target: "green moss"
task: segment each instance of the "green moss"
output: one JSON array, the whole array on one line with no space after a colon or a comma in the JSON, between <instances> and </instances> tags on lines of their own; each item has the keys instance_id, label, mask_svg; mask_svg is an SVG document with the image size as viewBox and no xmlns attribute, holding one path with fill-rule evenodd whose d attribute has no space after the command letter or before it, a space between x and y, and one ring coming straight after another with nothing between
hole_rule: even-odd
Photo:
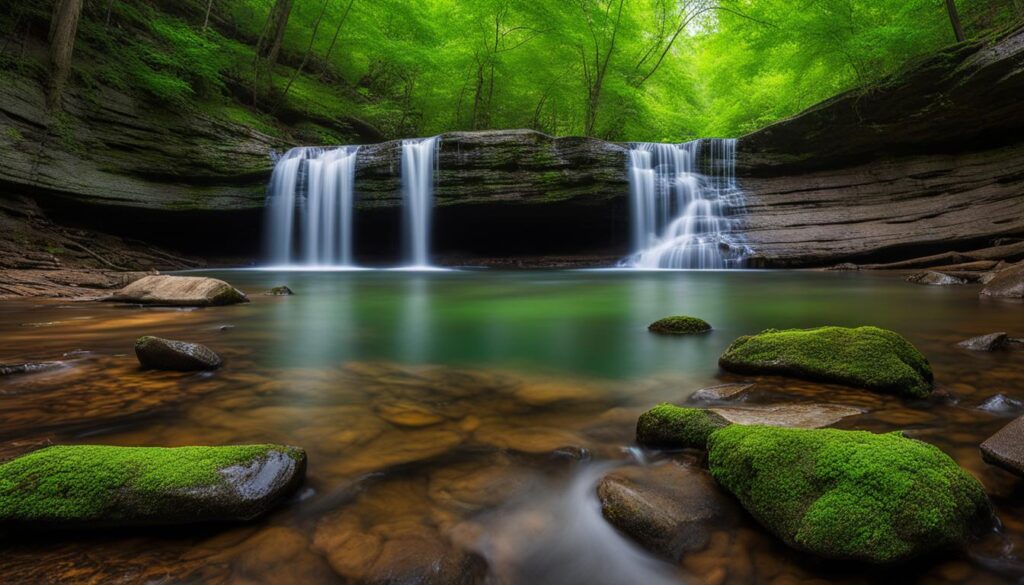
<instances>
[{"instance_id":1,"label":"green moss","mask_svg":"<svg viewBox=\"0 0 1024 585\"><path fill-rule=\"evenodd\" d=\"M878 391L895 393L913 397L926 397L931 391L933 376L928 360L909 342L897 333L876 327L822 327L805 330L767 330L757 335L740 337L720 356L719 365L724 369L747 374L779 374L838 383Z\"/></svg>"},{"instance_id":2,"label":"green moss","mask_svg":"<svg viewBox=\"0 0 1024 585\"><path fill-rule=\"evenodd\" d=\"M712 475L735 496L756 519L790 545L825 557L881 563L904 559L965 541L978 521L990 517L990 505L980 483L936 447L895 433L877 434L860 431L790 429L761 426L732 425L712 433L709 442L709 464Z\"/></svg>"},{"instance_id":3,"label":"green moss","mask_svg":"<svg viewBox=\"0 0 1024 585\"><path fill-rule=\"evenodd\" d=\"M645 446L688 448L705 448L711 433L730 424L724 418L715 413L701 409L680 407L665 402L642 414L637 423L637 442Z\"/></svg>"},{"instance_id":4,"label":"green moss","mask_svg":"<svg viewBox=\"0 0 1024 585\"><path fill-rule=\"evenodd\" d=\"M20 131L16 128L8 126L3 129L3 135L8 139L13 142L19 142L25 138Z\"/></svg>"},{"instance_id":5,"label":"green moss","mask_svg":"<svg viewBox=\"0 0 1024 585\"><path fill-rule=\"evenodd\" d=\"M119 503L123 498L142 499L155 509L160 509L162 497L173 491L214 485L224 481L219 471L228 467L246 464L270 451L286 449L275 445L164 448L156 447L81 446L53 446L36 451L0 465L0 521L36 521L51 522L84 521L117 516ZM299 452L288 450L288 454L294 458L302 457Z\"/></svg>"},{"instance_id":6,"label":"green moss","mask_svg":"<svg viewBox=\"0 0 1024 585\"><path fill-rule=\"evenodd\" d=\"M704 333L712 330L711 325L699 318L687 316L671 316L659 320L649 325L648 330L655 333L664 334L682 335L689 334Z\"/></svg>"}]
</instances>

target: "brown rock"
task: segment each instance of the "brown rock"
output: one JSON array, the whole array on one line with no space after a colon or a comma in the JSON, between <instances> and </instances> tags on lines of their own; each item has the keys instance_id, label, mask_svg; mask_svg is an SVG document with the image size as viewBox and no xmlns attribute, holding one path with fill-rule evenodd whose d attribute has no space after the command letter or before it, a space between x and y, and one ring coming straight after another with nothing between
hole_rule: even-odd
<instances>
[{"instance_id":1,"label":"brown rock","mask_svg":"<svg viewBox=\"0 0 1024 585\"><path fill-rule=\"evenodd\" d=\"M772 426L804 428L819 428L829 426L846 417L864 414L863 409L843 405L816 403L791 403L793 404L714 407L708 409L731 422L741 424L758 424Z\"/></svg>"},{"instance_id":2,"label":"brown rock","mask_svg":"<svg viewBox=\"0 0 1024 585\"><path fill-rule=\"evenodd\" d=\"M986 462L1003 468L1017 475L1024 476L1024 417L1019 417L1007 425L983 442L980 447L983 458Z\"/></svg>"},{"instance_id":3,"label":"brown rock","mask_svg":"<svg viewBox=\"0 0 1024 585\"><path fill-rule=\"evenodd\" d=\"M644 467L635 466L618 469L605 476L599 484L597 490L604 516L610 523L645 547L663 556L676 560L684 553L702 549L707 545L711 530L725 517L729 508L726 499L710 476L699 468L685 467L671 461L659 465Z\"/></svg>"},{"instance_id":4,"label":"brown rock","mask_svg":"<svg viewBox=\"0 0 1024 585\"><path fill-rule=\"evenodd\" d=\"M1020 262L998 273L989 281L979 294L982 296L1002 298L1024 298L1024 262Z\"/></svg>"},{"instance_id":5,"label":"brown rock","mask_svg":"<svg viewBox=\"0 0 1024 585\"><path fill-rule=\"evenodd\" d=\"M248 302L246 295L225 282L217 279L202 277L191 277L160 275L150 275L135 281L103 300L113 302L133 303L160 306L214 306Z\"/></svg>"}]
</instances>

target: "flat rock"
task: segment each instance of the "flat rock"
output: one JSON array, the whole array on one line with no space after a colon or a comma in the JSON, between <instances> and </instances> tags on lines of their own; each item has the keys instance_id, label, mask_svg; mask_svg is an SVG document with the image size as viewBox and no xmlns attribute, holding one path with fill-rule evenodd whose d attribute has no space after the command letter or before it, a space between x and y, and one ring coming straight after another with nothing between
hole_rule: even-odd
<instances>
[{"instance_id":1,"label":"flat rock","mask_svg":"<svg viewBox=\"0 0 1024 585\"><path fill-rule=\"evenodd\" d=\"M649 466L631 466L612 471L601 480L597 488L603 514L607 521L646 548L662 556L676 560L684 553L703 549L707 544L712 530L716 529L729 510L729 503L712 478L701 469L683 466L670 461L659 465Z\"/></svg>"},{"instance_id":2,"label":"flat rock","mask_svg":"<svg viewBox=\"0 0 1024 585\"><path fill-rule=\"evenodd\" d=\"M253 445L218 447L129 447L77 445L48 447L17 458L0 466L0 526L39 529L53 528L60 529L111 526L121 527L249 520L265 514L302 483L306 466L306 453L301 449L279 445Z\"/></svg>"},{"instance_id":3,"label":"flat rock","mask_svg":"<svg viewBox=\"0 0 1024 585\"><path fill-rule=\"evenodd\" d=\"M1003 468L1020 476L1024 476L1024 417L1019 417L1005 426L982 443L980 447L983 458L986 462Z\"/></svg>"},{"instance_id":4,"label":"flat rock","mask_svg":"<svg viewBox=\"0 0 1024 585\"><path fill-rule=\"evenodd\" d=\"M1001 298L1012 298L1019 299L1024 298L1024 262L1020 262L995 274L995 276L989 280L979 294L982 296Z\"/></svg>"},{"instance_id":5,"label":"flat rock","mask_svg":"<svg viewBox=\"0 0 1024 585\"><path fill-rule=\"evenodd\" d=\"M754 384L729 383L703 388L699 390L690 396L690 400L697 401L727 401L741 399L745 397L749 390L753 388Z\"/></svg>"},{"instance_id":6,"label":"flat rock","mask_svg":"<svg viewBox=\"0 0 1024 585\"><path fill-rule=\"evenodd\" d=\"M925 285L936 285L941 286L966 284L968 282L966 279L948 274L935 271L926 271L921 273L915 274L907 278L908 282Z\"/></svg>"},{"instance_id":7,"label":"flat rock","mask_svg":"<svg viewBox=\"0 0 1024 585\"><path fill-rule=\"evenodd\" d=\"M182 341L171 340L150 336L142 336L135 342L135 352L138 360L144 368L161 370L184 371L196 371L217 369L223 365L223 359L212 350L201 344Z\"/></svg>"},{"instance_id":8,"label":"flat rock","mask_svg":"<svg viewBox=\"0 0 1024 585\"><path fill-rule=\"evenodd\" d=\"M150 275L135 281L103 300L113 302L133 303L158 306L217 306L248 302L246 295L229 284L221 280L205 277L193 277L158 275Z\"/></svg>"},{"instance_id":9,"label":"flat rock","mask_svg":"<svg viewBox=\"0 0 1024 585\"><path fill-rule=\"evenodd\" d=\"M714 407L708 409L718 414L730 422L748 425L752 424L782 427L805 428L819 428L829 426L846 417L864 414L864 410L849 406L819 403L795 403L791 404Z\"/></svg>"},{"instance_id":10,"label":"flat rock","mask_svg":"<svg viewBox=\"0 0 1024 585\"><path fill-rule=\"evenodd\" d=\"M975 351L982 351L989 352L1001 349L1007 346L1009 339L1005 332L997 332L974 337L958 343L957 346L964 349Z\"/></svg>"}]
</instances>

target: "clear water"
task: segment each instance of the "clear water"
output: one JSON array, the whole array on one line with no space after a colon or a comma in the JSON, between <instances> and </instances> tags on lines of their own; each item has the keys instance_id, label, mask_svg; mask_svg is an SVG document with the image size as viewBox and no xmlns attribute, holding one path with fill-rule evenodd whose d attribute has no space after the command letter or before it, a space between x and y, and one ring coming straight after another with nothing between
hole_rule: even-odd
<instances>
[{"instance_id":1,"label":"clear water","mask_svg":"<svg viewBox=\"0 0 1024 585\"><path fill-rule=\"evenodd\" d=\"M0 303L0 363L61 360L63 367L29 375L0 377L0 458L52 443L167 445L279 442L306 447L311 467L303 490L263 520L244 525L41 536L5 541L0 570L4 582L237 583L668 583L1016 583L1023 576L1024 518L1017 479L982 462L976 446L1016 414L978 408L999 393L1010 403L1024 399L1024 351L977 355L954 347L963 338L998 330L1024 333L1022 304L978 300L976 287L915 287L889 274L722 271L667 272L310 272L230 271L200 273L227 279L252 296L249 304L197 310L123 308L104 304L19 301ZM716 357L735 337L771 327L803 327L825 324L886 326L904 334L930 358L939 390L954 395L955 402L915 403L849 389L769 377L756 382L778 395L855 405L870 411L839 425L879 432L900 429L937 445L980 479L992 497L1004 530L967 549L883 573L818 562L788 550L744 514L714 529L706 547L673 564L649 554L603 523L592 485L607 469L628 464L655 465L665 456L637 449L632 440L638 414L660 401L680 401L702 386L747 379L718 371ZM145 333L205 343L226 357L226 367L210 375L141 371L131 351L134 338ZM645 330L650 321L671 314L699 315L716 327L710 334L687 338L654 337ZM288 297L263 296L260 292L285 283L297 293ZM589 461L573 461L557 454L588 451Z\"/></svg>"}]
</instances>

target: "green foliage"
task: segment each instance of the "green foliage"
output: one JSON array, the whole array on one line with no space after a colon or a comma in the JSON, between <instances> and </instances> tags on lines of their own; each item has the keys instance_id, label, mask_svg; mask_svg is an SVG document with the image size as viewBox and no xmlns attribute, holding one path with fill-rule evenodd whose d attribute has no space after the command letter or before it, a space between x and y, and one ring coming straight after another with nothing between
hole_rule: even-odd
<instances>
[{"instance_id":1,"label":"green foliage","mask_svg":"<svg viewBox=\"0 0 1024 585\"><path fill-rule=\"evenodd\" d=\"M671 316L659 320L649 325L648 330L660 334L683 335L709 332L713 328L705 321L696 317L684 316Z\"/></svg>"},{"instance_id":2,"label":"green foliage","mask_svg":"<svg viewBox=\"0 0 1024 585\"><path fill-rule=\"evenodd\" d=\"M295 0L276 66L257 84L255 49L275 0L217 0L205 31L206 0L116 0L85 4L75 54L77 80L139 93L175 107L194 107L239 121L239 106L258 110L259 128L291 126L303 118L318 127L302 131L302 138L333 140L350 138L345 121L356 117L389 137L433 134L454 130L527 127L559 135L585 133L616 140L680 141L703 136L735 136L762 127L842 91L873 84L910 59L930 54L954 41L943 3L932 0L831 0L827 2L793 2L789 0L543 0L426 0L412 4L407 0ZM28 59L17 47L21 37L46 34L49 16L48 4L0 0L0 28L11 41L0 46L0 68L45 74L44 59ZM978 38L1023 16L1008 3L957 0L969 35Z\"/></svg>"},{"instance_id":3,"label":"green foliage","mask_svg":"<svg viewBox=\"0 0 1024 585\"><path fill-rule=\"evenodd\" d=\"M209 486L224 481L218 471L231 466L246 464L270 451L285 448L272 445L258 445L215 447L182 447L174 448L95 446L49 446L0 465L0 521L86 521L116 514L119 498L127 497L151 500L154 508L159 508L161 498L174 491Z\"/></svg>"},{"instance_id":4,"label":"green foliage","mask_svg":"<svg viewBox=\"0 0 1024 585\"><path fill-rule=\"evenodd\" d=\"M762 524L792 546L826 557L881 563L899 560L963 542L978 522L990 517L990 505L981 485L937 447L904 437L899 433L877 434L860 431L788 429L762 426L731 425L710 435L708 461L711 473Z\"/></svg>"},{"instance_id":5,"label":"green foliage","mask_svg":"<svg viewBox=\"0 0 1024 585\"><path fill-rule=\"evenodd\" d=\"M723 428L730 423L718 414L703 409L682 407L663 403L642 414L637 423L637 442L646 446L676 448L706 448L709 436L716 430Z\"/></svg>"},{"instance_id":6,"label":"green foliage","mask_svg":"<svg viewBox=\"0 0 1024 585\"><path fill-rule=\"evenodd\" d=\"M865 326L856 328L824 327L809 329L776 330L770 329L756 335L740 337L730 345L719 359L719 365L725 369L741 373L787 375L848 385L876 391L896 393L912 397L924 397L931 393L933 375L928 360L909 342L897 333L876 327Z\"/></svg>"}]
</instances>

